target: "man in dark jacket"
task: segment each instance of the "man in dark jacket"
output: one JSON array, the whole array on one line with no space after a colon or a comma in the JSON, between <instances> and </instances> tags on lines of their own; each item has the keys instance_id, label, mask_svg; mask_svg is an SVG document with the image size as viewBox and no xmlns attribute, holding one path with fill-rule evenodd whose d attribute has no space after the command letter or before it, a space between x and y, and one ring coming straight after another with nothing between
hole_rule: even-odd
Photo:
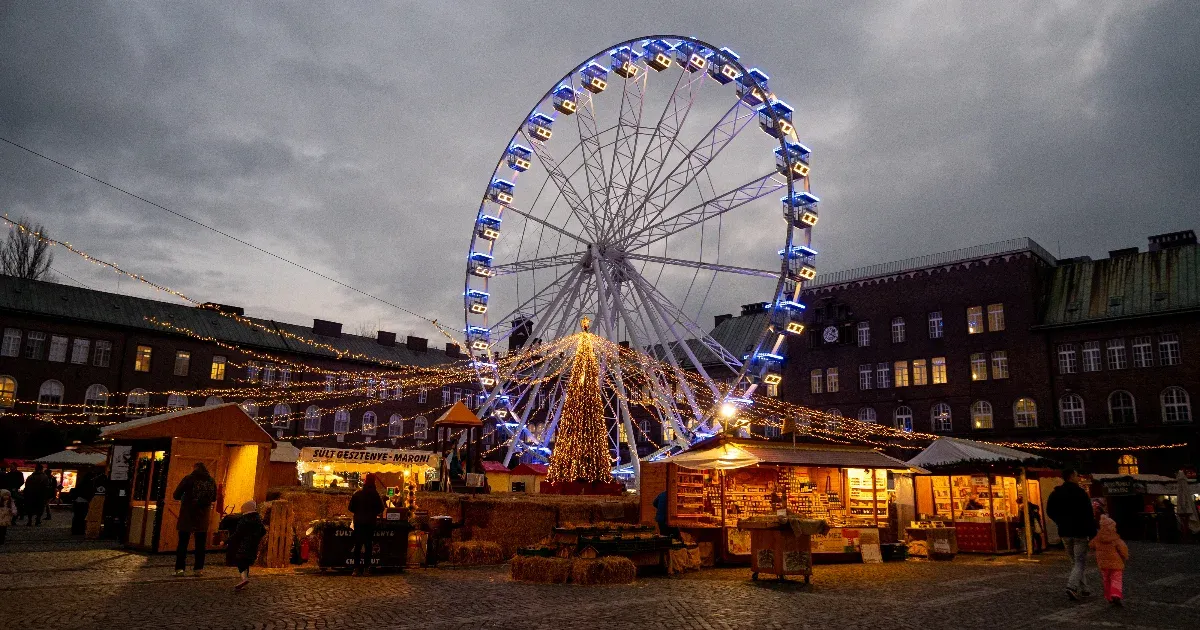
<instances>
[{"instance_id":1,"label":"man in dark jacket","mask_svg":"<svg viewBox=\"0 0 1200 630\"><path fill-rule=\"evenodd\" d=\"M1096 535L1097 526L1094 518L1092 504L1086 492L1079 484L1079 475L1074 469L1065 469L1062 474L1064 483L1052 491L1047 500L1046 513L1056 524L1065 549L1073 564L1066 589L1068 597L1075 601L1090 594L1086 580L1086 561L1090 538Z\"/></svg>"},{"instance_id":2,"label":"man in dark jacket","mask_svg":"<svg viewBox=\"0 0 1200 630\"><path fill-rule=\"evenodd\" d=\"M25 487L23 495L24 501L23 509L27 519L27 525L33 525L36 518L36 525L40 526L45 505L52 493L53 482L43 471L42 465L38 464L34 472L25 481Z\"/></svg>"},{"instance_id":3,"label":"man in dark jacket","mask_svg":"<svg viewBox=\"0 0 1200 630\"><path fill-rule=\"evenodd\" d=\"M216 484L203 463L198 462L193 466L193 471L183 478L173 493L173 498L181 502L177 526L179 538L176 553L175 576L183 576L185 572L187 549L190 538L195 538L195 559L193 575L201 576L204 566L211 507L216 498Z\"/></svg>"},{"instance_id":4,"label":"man in dark jacket","mask_svg":"<svg viewBox=\"0 0 1200 630\"><path fill-rule=\"evenodd\" d=\"M349 505L349 510L353 515L354 534L353 539L354 575L369 574L372 557L373 540L376 524L376 520L384 511L384 504L376 489L376 482L374 474L368 474L362 488L352 495Z\"/></svg>"}]
</instances>

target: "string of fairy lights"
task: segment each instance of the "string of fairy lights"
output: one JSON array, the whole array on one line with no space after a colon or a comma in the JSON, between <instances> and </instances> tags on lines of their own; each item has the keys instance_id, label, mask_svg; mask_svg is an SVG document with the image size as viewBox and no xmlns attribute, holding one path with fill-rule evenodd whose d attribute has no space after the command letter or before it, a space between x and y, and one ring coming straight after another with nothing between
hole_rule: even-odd
<instances>
[{"instance_id":1,"label":"string of fairy lights","mask_svg":"<svg viewBox=\"0 0 1200 630\"><path fill-rule=\"evenodd\" d=\"M381 391L410 393L476 381L476 370L462 344L434 319L432 323L469 358L447 364L423 366L356 352L225 311L90 254L66 242L53 239L2 216L8 226L90 262L264 334L278 336L330 355L330 359L371 365L382 369L323 367L216 338L175 323L148 316L145 321L168 332L215 345L247 359L227 358L226 366L260 374L264 367L288 371L296 380L268 384L255 377L229 379L243 386L107 393L107 397L181 396L185 398L241 398L263 408L287 405L288 411L258 420L265 426L307 418L308 411L298 407L337 400L335 408L320 408L320 413L367 408L380 400L398 400L406 395L385 396ZM496 357L494 365L510 387L530 388L538 384L568 382L555 450L579 456L584 443L564 437L563 431L574 424L594 425L594 418L585 417L581 398L599 404L601 425L605 397L640 410L666 434L672 429L662 420L680 409L679 391L686 385L699 405L722 411L724 403L708 388L704 377L691 371L678 372L658 358L583 332ZM919 449L943 435L911 431L827 413L756 393L748 405L740 406L731 414L713 414L756 438L769 439L755 427L789 430L834 442L862 444L882 448ZM108 425L119 417L178 411L176 406L111 407L92 403L57 403L51 411L36 400L13 400L11 409L1 412L8 417L26 417L61 425ZM982 441L992 445L1043 451L1080 452L1152 451L1187 447L1187 442L1141 445L1080 447L1051 445L1042 441ZM361 434L357 431L298 435L295 439L314 439ZM514 432L484 453L491 454L523 436ZM594 370L595 378L584 378L585 389L571 377L577 371ZM633 423L643 440L660 447L640 423ZM605 475L591 469L580 479L603 480ZM614 386L617 369L621 373L627 393ZM395 440L396 435L355 443L366 444ZM547 360L553 362L549 370L533 370ZM315 376L325 380L309 381L302 376Z\"/></svg>"}]
</instances>

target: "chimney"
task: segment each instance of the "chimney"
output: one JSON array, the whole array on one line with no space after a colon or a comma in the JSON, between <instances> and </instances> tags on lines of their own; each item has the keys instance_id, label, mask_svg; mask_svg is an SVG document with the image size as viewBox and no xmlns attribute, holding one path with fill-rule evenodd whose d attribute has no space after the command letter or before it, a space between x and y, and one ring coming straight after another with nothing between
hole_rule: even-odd
<instances>
[{"instance_id":1,"label":"chimney","mask_svg":"<svg viewBox=\"0 0 1200 630\"><path fill-rule=\"evenodd\" d=\"M1109 258L1116 258L1130 256L1135 256L1139 253L1139 249L1136 247L1128 247L1130 248L1125 248L1109 251Z\"/></svg>"},{"instance_id":2,"label":"chimney","mask_svg":"<svg viewBox=\"0 0 1200 630\"><path fill-rule=\"evenodd\" d=\"M732 319L734 315L730 314L722 314L714 317L714 328L718 327L724 322Z\"/></svg>"},{"instance_id":3,"label":"chimney","mask_svg":"<svg viewBox=\"0 0 1200 630\"><path fill-rule=\"evenodd\" d=\"M1196 236L1193 230L1186 230L1181 231L1150 236L1148 239L1150 252L1155 252L1175 247L1179 247L1197 244Z\"/></svg>"},{"instance_id":4,"label":"chimney","mask_svg":"<svg viewBox=\"0 0 1200 630\"><path fill-rule=\"evenodd\" d=\"M446 354L450 357L461 357L462 355L459 347L456 343L450 342L445 343L445 350Z\"/></svg>"},{"instance_id":5,"label":"chimney","mask_svg":"<svg viewBox=\"0 0 1200 630\"><path fill-rule=\"evenodd\" d=\"M340 338L342 325L341 323L317 319L314 319L313 334Z\"/></svg>"},{"instance_id":6,"label":"chimney","mask_svg":"<svg viewBox=\"0 0 1200 630\"><path fill-rule=\"evenodd\" d=\"M741 315L744 316L756 314L765 312L768 303L764 302L757 302L754 303L742 305L742 310Z\"/></svg>"},{"instance_id":7,"label":"chimney","mask_svg":"<svg viewBox=\"0 0 1200 630\"><path fill-rule=\"evenodd\" d=\"M378 331L377 343L384 346L393 347L396 345L396 332Z\"/></svg>"},{"instance_id":8,"label":"chimney","mask_svg":"<svg viewBox=\"0 0 1200 630\"><path fill-rule=\"evenodd\" d=\"M407 337L406 344L407 348L413 351L424 352L428 350L428 340L424 338L412 336L411 335Z\"/></svg>"}]
</instances>

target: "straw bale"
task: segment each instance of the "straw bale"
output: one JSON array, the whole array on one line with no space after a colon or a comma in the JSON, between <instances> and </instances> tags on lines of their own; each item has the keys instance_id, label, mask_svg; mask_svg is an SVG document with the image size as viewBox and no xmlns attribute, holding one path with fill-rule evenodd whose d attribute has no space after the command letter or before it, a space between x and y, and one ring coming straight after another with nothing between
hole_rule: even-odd
<instances>
[{"instance_id":1,"label":"straw bale","mask_svg":"<svg viewBox=\"0 0 1200 630\"><path fill-rule=\"evenodd\" d=\"M549 558L534 556L515 556L510 563L512 579L522 581L551 584L566 584L570 578L572 570L572 559Z\"/></svg>"},{"instance_id":2,"label":"straw bale","mask_svg":"<svg viewBox=\"0 0 1200 630\"><path fill-rule=\"evenodd\" d=\"M460 565L489 565L502 563L506 557L498 544L488 541L469 541L465 542L452 542L449 546L450 563Z\"/></svg>"},{"instance_id":3,"label":"straw bale","mask_svg":"<svg viewBox=\"0 0 1200 630\"><path fill-rule=\"evenodd\" d=\"M636 576L636 567L630 559L622 556L608 556L594 559L575 559L572 564L571 571L571 581L576 584L585 585L616 584L625 584L632 583Z\"/></svg>"}]
</instances>

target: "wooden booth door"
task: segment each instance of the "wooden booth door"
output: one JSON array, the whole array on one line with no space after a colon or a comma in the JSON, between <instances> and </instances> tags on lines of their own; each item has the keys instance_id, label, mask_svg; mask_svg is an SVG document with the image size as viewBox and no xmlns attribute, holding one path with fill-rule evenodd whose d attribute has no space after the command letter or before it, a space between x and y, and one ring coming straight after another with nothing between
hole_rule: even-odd
<instances>
[{"instance_id":1,"label":"wooden booth door","mask_svg":"<svg viewBox=\"0 0 1200 630\"><path fill-rule=\"evenodd\" d=\"M191 473L196 462L203 463L218 484L218 501L214 505L215 509L220 503L221 490L219 485L222 477L222 463L223 443L196 440L176 439L172 444L166 491L164 496L158 551L162 552L175 551L178 543L177 527L181 503L173 497L175 490L184 477ZM215 514L210 517L209 540L216 531L216 518ZM189 539L189 549L194 548L194 539Z\"/></svg>"}]
</instances>

